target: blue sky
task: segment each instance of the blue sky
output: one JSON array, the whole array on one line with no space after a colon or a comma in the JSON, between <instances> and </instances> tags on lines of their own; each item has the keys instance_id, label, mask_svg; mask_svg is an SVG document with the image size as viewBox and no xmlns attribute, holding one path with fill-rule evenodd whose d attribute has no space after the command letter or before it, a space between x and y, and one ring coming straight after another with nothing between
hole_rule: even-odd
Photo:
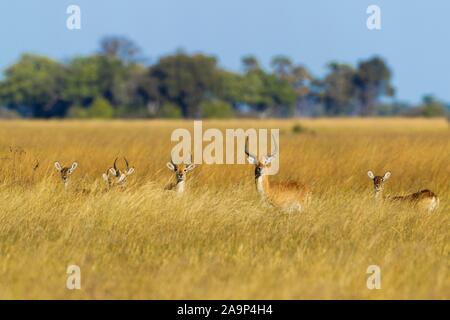
<instances>
[{"instance_id":1,"label":"blue sky","mask_svg":"<svg viewBox=\"0 0 450 320\"><path fill-rule=\"evenodd\" d=\"M324 73L326 63L332 60L351 63L376 55L384 56L394 73L394 83L399 101L419 102L423 94L430 93L450 103L450 22L448 18L450 11L450 0L411 1L363 0L316 0L312 1L292 0L188 0L113 0L45 0L37 1L16 0L0 2L0 70L17 60L23 51L44 54L60 60L91 53L98 49L98 41L102 36L115 34L127 36L137 42L151 62L157 61L158 57L181 48L189 52L203 52L217 56L222 66L234 70L239 70L241 56L254 53L266 67L272 56L285 53L296 62L306 65L318 77ZM366 27L366 9L371 3L381 7L382 31L369 31ZM70 31L66 28L66 7L71 4L76 4L81 7L82 30Z\"/></svg>"}]
</instances>

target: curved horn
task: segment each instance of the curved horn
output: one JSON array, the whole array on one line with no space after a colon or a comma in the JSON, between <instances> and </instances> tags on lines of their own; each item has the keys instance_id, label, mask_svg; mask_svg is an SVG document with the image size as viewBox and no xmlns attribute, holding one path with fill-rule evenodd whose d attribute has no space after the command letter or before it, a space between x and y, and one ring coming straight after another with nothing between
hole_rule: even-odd
<instances>
[{"instance_id":1,"label":"curved horn","mask_svg":"<svg viewBox=\"0 0 450 320\"><path fill-rule=\"evenodd\" d=\"M192 164L193 162L193 160L192 153L189 153L189 163Z\"/></svg>"},{"instance_id":2,"label":"curved horn","mask_svg":"<svg viewBox=\"0 0 450 320\"><path fill-rule=\"evenodd\" d=\"M275 157L277 155L278 151L278 147L275 139L274 138L273 133L272 136L272 141L274 145L275 149L270 155L269 157Z\"/></svg>"},{"instance_id":3,"label":"curved horn","mask_svg":"<svg viewBox=\"0 0 450 320\"><path fill-rule=\"evenodd\" d=\"M245 152L248 157L252 157L252 158L256 159L256 156L250 153L248 147L248 136L246 137L245 146Z\"/></svg>"},{"instance_id":4,"label":"curved horn","mask_svg":"<svg viewBox=\"0 0 450 320\"><path fill-rule=\"evenodd\" d=\"M117 157L114 161L113 167L117 172L117 165L116 164L118 159Z\"/></svg>"},{"instance_id":5,"label":"curved horn","mask_svg":"<svg viewBox=\"0 0 450 320\"><path fill-rule=\"evenodd\" d=\"M129 169L129 163L127 159L126 158L125 156L124 159L124 160L126 164L126 166L127 172Z\"/></svg>"}]
</instances>

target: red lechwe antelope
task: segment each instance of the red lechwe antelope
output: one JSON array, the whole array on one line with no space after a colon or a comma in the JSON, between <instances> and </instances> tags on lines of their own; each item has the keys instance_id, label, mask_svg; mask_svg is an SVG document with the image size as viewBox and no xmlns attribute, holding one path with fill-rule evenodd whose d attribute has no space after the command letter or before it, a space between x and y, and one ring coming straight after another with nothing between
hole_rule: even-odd
<instances>
[{"instance_id":1,"label":"red lechwe antelope","mask_svg":"<svg viewBox=\"0 0 450 320\"><path fill-rule=\"evenodd\" d=\"M175 164L171 157L171 161L166 164L169 169L175 173L176 181L176 183L171 183L165 187L168 190L174 190L180 194L184 192L185 190L185 184L187 172L192 171L195 167L195 166L192 162L192 156L191 154L189 163L185 164L186 163L176 164Z\"/></svg>"},{"instance_id":2,"label":"red lechwe antelope","mask_svg":"<svg viewBox=\"0 0 450 320\"><path fill-rule=\"evenodd\" d=\"M248 147L248 138L246 138L245 152L248 158L249 163L255 165L255 182L257 191L263 199L275 206L289 212L302 212L309 204L311 200L311 193L309 189L300 183L294 181L273 183L269 183L269 181L267 173L268 167L277 155L277 146L274 138L273 141L275 148L274 152L268 156L263 156L259 159L254 155L249 152Z\"/></svg>"},{"instance_id":3,"label":"red lechwe antelope","mask_svg":"<svg viewBox=\"0 0 450 320\"><path fill-rule=\"evenodd\" d=\"M118 158L114 159L113 167L108 168L108 170L102 176L104 180L110 187L114 185L123 185L126 181L127 177L132 174L135 170L134 167L130 167L128 161L124 156L124 160L126 165L126 169L123 171L117 168L117 162Z\"/></svg>"},{"instance_id":4,"label":"red lechwe antelope","mask_svg":"<svg viewBox=\"0 0 450 320\"><path fill-rule=\"evenodd\" d=\"M401 196L384 196L384 182L390 178L391 174L389 171L384 174L384 176L375 176L372 171L368 171L368 176L373 180L375 193L375 199L382 201L383 200L387 200L391 201L396 202L406 203L423 210L430 212L438 208L439 204L439 200L438 196L431 191L426 189L409 195Z\"/></svg>"},{"instance_id":5,"label":"red lechwe antelope","mask_svg":"<svg viewBox=\"0 0 450 320\"><path fill-rule=\"evenodd\" d=\"M70 178L71 175L78 166L78 164L77 162L73 162L71 166L72 167L63 167L59 162L55 162L54 167L55 165L56 170L60 172L60 175L65 187L67 188Z\"/></svg>"}]
</instances>

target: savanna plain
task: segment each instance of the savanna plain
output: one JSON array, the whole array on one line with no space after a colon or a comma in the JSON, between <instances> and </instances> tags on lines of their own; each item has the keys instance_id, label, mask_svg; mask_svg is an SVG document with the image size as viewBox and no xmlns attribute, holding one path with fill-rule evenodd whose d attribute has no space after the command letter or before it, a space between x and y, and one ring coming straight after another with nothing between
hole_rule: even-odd
<instances>
[{"instance_id":1,"label":"savanna plain","mask_svg":"<svg viewBox=\"0 0 450 320\"><path fill-rule=\"evenodd\" d=\"M313 193L312 203L304 213L288 214L260 203L254 184L254 168L250 165L199 165L188 174L185 194L179 197L163 188L176 177L166 166L174 143L169 140L175 128L193 129L193 121L0 121L0 298L9 299L352 299L450 299L450 203L450 126L445 120L399 119L243 120L212 120L202 122L205 128L280 128L280 170L270 181L295 180L309 186ZM374 202L373 185L367 174L368 169L380 175L389 170L393 174L386 184L386 194L397 195L407 194L428 188L440 197L440 207L432 213L420 212L404 205ZM116 158L124 155L135 168L134 174L129 176L125 187L108 189L101 176ZM76 160L78 164L66 191L54 166L56 160L67 166ZM67 267L72 264L79 265L81 272L81 290L66 289ZM369 265L378 265L381 270L381 290L369 290L366 285ZM119 166L125 166L119 157Z\"/></svg>"}]
</instances>

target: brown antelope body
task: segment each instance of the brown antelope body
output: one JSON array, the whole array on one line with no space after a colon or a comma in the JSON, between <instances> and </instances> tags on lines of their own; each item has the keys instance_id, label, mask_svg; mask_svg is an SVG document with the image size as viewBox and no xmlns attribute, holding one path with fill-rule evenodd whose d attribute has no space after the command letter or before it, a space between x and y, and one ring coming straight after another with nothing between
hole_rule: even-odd
<instances>
[{"instance_id":1,"label":"brown antelope body","mask_svg":"<svg viewBox=\"0 0 450 320\"><path fill-rule=\"evenodd\" d=\"M103 174L103 178L104 180L110 187L114 185L124 185L128 176L134 173L135 170L134 167L130 167L128 161L124 156L124 160L126 165L126 169L122 171L117 166L117 162L118 158L114 159L113 167L108 168L108 170Z\"/></svg>"},{"instance_id":2,"label":"brown antelope body","mask_svg":"<svg viewBox=\"0 0 450 320\"><path fill-rule=\"evenodd\" d=\"M68 167L62 166L59 162L55 162L54 166L55 166L56 169L60 174L61 179L64 184L64 185L67 189L70 179L70 178L75 169L78 167L78 163L77 162L73 162L71 166L72 167Z\"/></svg>"},{"instance_id":3,"label":"brown antelope body","mask_svg":"<svg viewBox=\"0 0 450 320\"><path fill-rule=\"evenodd\" d=\"M373 180L375 193L375 198L380 201L387 200L393 202L405 203L422 210L425 210L431 212L439 207L439 199L437 195L431 191L427 189L425 189L415 193L403 196L385 196L384 191L384 185L385 181L389 179L392 174L388 171L382 176L376 176L372 171L368 171L368 176Z\"/></svg>"},{"instance_id":4,"label":"brown antelope body","mask_svg":"<svg viewBox=\"0 0 450 320\"><path fill-rule=\"evenodd\" d=\"M247 138L245 150L249 163L255 165L255 183L257 191L264 200L277 207L289 212L301 212L310 204L311 198L311 193L309 189L302 184L296 181L282 182L274 182L270 183L267 174L268 167L277 155L277 146L275 142L275 150L271 155L262 157L258 159L255 155L251 154L248 149L248 140Z\"/></svg>"},{"instance_id":5,"label":"brown antelope body","mask_svg":"<svg viewBox=\"0 0 450 320\"><path fill-rule=\"evenodd\" d=\"M173 190L180 194L182 194L185 190L185 185L186 181L187 173L195 168L195 166L192 162L192 156L190 156L190 161L187 163L175 164L171 157L171 161L166 164L169 169L175 173L176 182L175 183L171 183L164 188L167 190Z\"/></svg>"}]
</instances>

